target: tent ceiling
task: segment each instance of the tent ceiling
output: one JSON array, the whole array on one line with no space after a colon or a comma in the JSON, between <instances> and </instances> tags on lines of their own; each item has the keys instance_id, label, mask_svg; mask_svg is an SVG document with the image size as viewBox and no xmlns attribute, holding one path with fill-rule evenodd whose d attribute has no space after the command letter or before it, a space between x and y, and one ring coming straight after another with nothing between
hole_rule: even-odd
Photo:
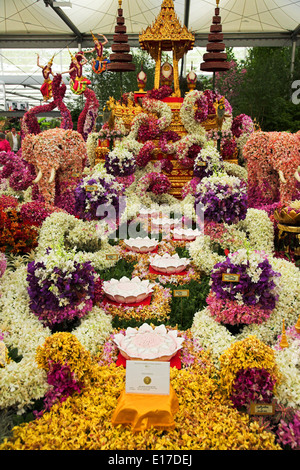
<instances>
[{"instance_id":1,"label":"tent ceiling","mask_svg":"<svg viewBox=\"0 0 300 470\"><path fill-rule=\"evenodd\" d=\"M106 35L111 42L114 31L118 6L118 0L70 0L72 8L58 8L53 5L53 0L0 0L0 48L65 47L89 47L92 43L90 31ZM300 0L220 0L222 23L226 44L230 46L273 45L290 45L291 36L300 23ZM194 32L196 37L195 46L205 46L216 4L215 0L174 0L175 10L182 24L189 17L188 27ZM123 0L122 4L129 41L132 46L138 46L138 34L154 21L160 10L162 0Z\"/></svg>"}]
</instances>

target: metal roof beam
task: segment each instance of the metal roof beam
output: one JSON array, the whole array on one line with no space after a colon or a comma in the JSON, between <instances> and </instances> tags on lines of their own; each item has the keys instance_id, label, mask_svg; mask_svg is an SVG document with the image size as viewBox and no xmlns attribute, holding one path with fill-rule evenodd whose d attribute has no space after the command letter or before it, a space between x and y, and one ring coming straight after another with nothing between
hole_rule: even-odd
<instances>
[{"instance_id":1,"label":"metal roof beam","mask_svg":"<svg viewBox=\"0 0 300 470\"><path fill-rule=\"evenodd\" d=\"M56 6L53 5L53 0L44 0L46 7L50 6L53 10L64 22L69 28L76 36L78 43L82 44L82 40L83 38L82 34L65 13L60 7Z\"/></svg>"}]
</instances>

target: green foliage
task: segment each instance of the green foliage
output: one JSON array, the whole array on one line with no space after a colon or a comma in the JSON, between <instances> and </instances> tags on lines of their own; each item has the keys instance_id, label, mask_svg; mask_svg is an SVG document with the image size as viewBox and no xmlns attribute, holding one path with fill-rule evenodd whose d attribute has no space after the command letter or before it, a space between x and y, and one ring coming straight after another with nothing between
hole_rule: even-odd
<instances>
[{"instance_id":1,"label":"green foliage","mask_svg":"<svg viewBox=\"0 0 300 470\"><path fill-rule=\"evenodd\" d=\"M188 284L180 286L180 289L189 290L189 297L172 297L170 319L169 323L172 327L177 325L178 329L184 330L189 329L192 325L194 316L196 312L206 307L206 299L210 290L209 282L210 276L203 276L201 281L191 280ZM174 285L167 285L164 287L168 287L174 290Z\"/></svg>"},{"instance_id":2,"label":"green foliage","mask_svg":"<svg viewBox=\"0 0 300 470\"><path fill-rule=\"evenodd\" d=\"M294 132L299 129L300 119L300 105L293 104L291 100L292 88L293 81L300 78L300 47L296 49L295 71L293 77L291 74L291 47L255 47L250 49L247 59L236 65L232 71L226 72L222 75L222 79L217 83L219 91L224 94L229 100L233 108L234 115L244 113L249 115L258 122L263 131L289 131ZM238 75L242 73L243 67L246 70L240 82L237 81ZM234 90L234 95L230 96L230 90ZM227 92L223 86L227 85Z\"/></svg>"}]
</instances>

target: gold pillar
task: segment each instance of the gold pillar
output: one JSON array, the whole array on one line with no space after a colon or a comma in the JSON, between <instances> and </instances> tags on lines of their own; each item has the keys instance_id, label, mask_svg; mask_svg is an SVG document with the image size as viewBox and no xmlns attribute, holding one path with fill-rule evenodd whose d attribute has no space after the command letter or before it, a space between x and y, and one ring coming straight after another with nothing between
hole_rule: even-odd
<instances>
[{"instance_id":1,"label":"gold pillar","mask_svg":"<svg viewBox=\"0 0 300 470\"><path fill-rule=\"evenodd\" d=\"M174 88L174 94L176 97L180 97L181 96L179 84L179 76L178 67L177 50L175 45L173 41L173 70Z\"/></svg>"},{"instance_id":2,"label":"gold pillar","mask_svg":"<svg viewBox=\"0 0 300 470\"><path fill-rule=\"evenodd\" d=\"M157 56L155 68L155 75L154 88L157 89L160 87L160 83L161 65L161 42L159 42L157 54Z\"/></svg>"}]
</instances>

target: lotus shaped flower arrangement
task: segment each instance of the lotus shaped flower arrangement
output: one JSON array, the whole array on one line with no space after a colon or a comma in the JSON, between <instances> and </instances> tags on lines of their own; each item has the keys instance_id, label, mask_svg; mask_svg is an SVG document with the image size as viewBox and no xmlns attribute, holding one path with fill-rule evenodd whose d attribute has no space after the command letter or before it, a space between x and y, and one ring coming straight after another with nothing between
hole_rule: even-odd
<instances>
[{"instance_id":1,"label":"lotus shaped flower arrangement","mask_svg":"<svg viewBox=\"0 0 300 470\"><path fill-rule=\"evenodd\" d=\"M196 229L185 229L175 228L173 231L173 238L177 240L193 241L194 240L199 236L200 236L202 232L200 230Z\"/></svg>"},{"instance_id":2,"label":"lotus shaped flower arrangement","mask_svg":"<svg viewBox=\"0 0 300 470\"><path fill-rule=\"evenodd\" d=\"M156 218L161 217L163 213L162 209L152 208L153 209L143 207L139 210L138 217L147 219L150 218Z\"/></svg>"},{"instance_id":3,"label":"lotus shaped flower arrangement","mask_svg":"<svg viewBox=\"0 0 300 470\"><path fill-rule=\"evenodd\" d=\"M136 238L131 238L127 240L124 240L124 243L127 249L139 253L146 253L151 252L156 249L158 245L158 241L154 239L152 239L148 237L138 237Z\"/></svg>"},{"instance_id":4,"label":"lotus shaped flower arrangement","mask_svg":"<svg viewBox=\"0 0 300 470\"><path fill-rule=\"evenodd\" d=\"M153 227L165 229L174 229L181 221L180 219L164 217L160 217L152 219L152 223Z\"/></svg>"},{"instance_id":5,"label":"lotus shaped flower arrangement","mask_svg":"<svg viewBox=\"0 0 300 470\"><path fill-rule=\"evenodd\" d=\"M169 361L181 349L184 338L178 337L176 330L167 331L166 327L163 325L153 328L145 322L142 326L137 329L129 327L124 334L120 333L114 336L114 340L122 356L129 360L142 360Z\"/></svg>"},{"instance_id":6,"label":"lotus shaped flower arrangement","mask_svg":"<svg viewBox=\"0 0 300 470\"><path fill-rule=\"evenodd\" d=\"M119 280L115 279L111 279L110 281L103 281L103 290L106 296L111 300L120 303L130 304L131 303L141 302L147 298L153 291L153 288L149 281L150 280L141 280L137 277L130 279L124 276Z\"/></svg>"},{"instance_id":7,"label":"lotus shaped flower arrangement","mask_svg":"<svg viewBox=\"0 0 300 470\"><path fill-rule=\"evenodd\" d=\"M161 256L160 255L156 255L150 258L150 263L151 267L160 272L170 274L174 274L182 272L189 264L189 260L186 258L180 258L177 254L173 255L165 254Z\"/></svg>"}]
</instances>

